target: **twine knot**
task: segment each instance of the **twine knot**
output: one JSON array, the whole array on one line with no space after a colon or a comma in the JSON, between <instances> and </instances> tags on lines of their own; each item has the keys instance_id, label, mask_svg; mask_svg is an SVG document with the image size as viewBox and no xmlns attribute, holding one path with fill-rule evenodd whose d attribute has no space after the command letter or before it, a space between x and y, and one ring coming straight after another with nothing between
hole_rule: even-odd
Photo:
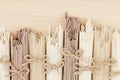
<instances>
[{"instance_id":1,"label":"twine knot","mask_svg":"<svg viewBox=\"0 0 120 80\"><path fill-rule=\"evenodd\" d=\"M64 61L61 61L56 64L46 63L45 62L44 67L46 70L44 74L46 74L50 71L53 70L57 70L59 73L59 70L58 69L63 67L64 65Z\"/></svg>"},{"instance_id":2,"label":"twine knot","mask_svg":"<svg viewBox=\"0 0 120 80\"><path fill-rule=\"evenodd\" d=\"M84 62L86 62L86 58L84 56L83 58L83 53L84 53L83 49L80 49L78 50L74 53L73 53L69 50L65 48L63 48L62 51L62 55L66 57L69 57L74 58L78 60L80 60Z\"/></svg>"},{"instance_id":3,"label":"twine knot","mask_svg":"<svg viewBox=\"0 0 120 80\"><path fill-rule=\"evenodd\" d=\"M94 64L101 64L111 66L116 63L116 60L112 58L107 58L109 59L102 61L104 62L96 62L94 58L92 60L93 65Z\"/></svg>"},{"instance_id":4,"label":"twine knot","mask_svg":"<svg viewBox=\"0 0 120 80\"><path fill-rule=\"evenodd\" d=\"M6 55L5 55L1 57L0 60L0 64L5 64L9 65L10 64L9 57Z\"/></svg>"},{"instance_id":5,"label":"twine knot","mask_svg":"<svg viewBox=\"0 0 120 80\"><path fill-rule=\"evenodd\" d=\"M108 58L110 59L104 60L103 64L110 66L111 66L116 63L116 60L112 58Z\"/></svg>"},{"instance_id":6,"label":"twine knot","mask_svg":"<svg viewBox=\"0 0 120 80\"><path fill-rule=\"evenodd\" d=\"M119 75L120 75L120 71L113 71L109 73L109 79L112 79L114 76Z\"/></svg>"},{"instance_id":7,"label":"twine knot","mask_svg":"<svg viewBox=\"0 0 120 80\"><path fill-rule=\"evenodd\" d=\"M73 67L76 71L75 70L74 75L80 75L82 72L87 71L91 71L93 73L100 68L96 66L82 66L78 63L74 63L73 66Z\"/></svg>"},{"instance_id":8,"label":"twine knot","mask_svg":"<svg viewBox=\"0 0 120 80\"><path fill-rule=\"evenodd\" d=\"M22 66L23 66L30 63L39 62L44 64L45 62L46 60L47 62L47 55L43 55L42 57L38 58L36 58L31 55L25 55L24 58L26 62L27 63L22 64Z\"/></svg>"},{"instance_id":9,"label":"twine knot","mask_svg":"<svg viewBox=\"0 0 120 80\"><path fill-rule=\"evenodd\" d=\"M26 68L16 69L11 63L10 67L12 68L8 71L10 72L10 76L20 75L19 76L23 79L21 80L25 80L24 76L28 74L29 72L29 68Z\"/></svg>"}]
</instances>

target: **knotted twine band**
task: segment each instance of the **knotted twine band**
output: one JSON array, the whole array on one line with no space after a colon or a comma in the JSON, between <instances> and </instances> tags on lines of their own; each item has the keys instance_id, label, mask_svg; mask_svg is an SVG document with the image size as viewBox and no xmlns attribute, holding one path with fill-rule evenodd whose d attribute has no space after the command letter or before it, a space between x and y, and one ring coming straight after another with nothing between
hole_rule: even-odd
<instances>
[{"instance_id":1,"label":"knotted twine band","mask_svg":"<svg viewBox=\"0 0 120 80\"><path fill-rule=\"evenodd\" d=\"M0 58L0 63L11 67L10 71L9 69L10 75L6 75L6 77L11 76L18 75L23 79L21 80L25 80L24 76L28 74L29 72L29 68L26 68L16 69L9 60L9 57L6 55L5 55Z\"/></svg>"},{"instance_id":2,"label":"knotted twine band","mask_svg":"<svg viewBox=\"0 0 120 80\"><path fill-rule=\"evenodd\" d=\"M67 49L65 48L63 48L62 55L66 57L71 57L82 61L86 63L87 62L87 58L83 57L83 52L85 52L81 49L77 51L74 53L73 53ZM76 72L73 74L77 74L77 75L81 73L83 71L90 71L94 73L96 70L100 70L100 67L94 66L80 66L80 64L78 63L74 63L73 66L75 70L76 68ZM88 60L92 63L95 64L101 64L111 66L115 63L116 63L116 60L112 58L110 58L106 60L105 60L102 62L97 62L93 61L96 59L92 58L92 61ZM110 72L111 76L113 74L116 75L114 74L119 74L120 72L118 71L119 72L111 73Z\"/></svg>"},{"instance_id":3,"label":"knotted twine band","mask_svg":"<svg viewBox=\"0 0 120 80\"><path fill-rule=\"evenodd\" d=\"M114 76L119 75L120 75L120 71L111 71L113 72L109 72L109 79L112 79Z\"/></svg>"},{"instance_id":4,"label":"knotted twine band","mask_svg":"<svg viewBox=\"0 0 120 80\"><path fill-rule=\"evenodd\" d=\"M96 59L93 59L92 63L98 65L96 64L101 64L105 65L110 66L114 65L117 61L113 58L107 58L109 59L102 61L104 62L97 62L93 61ZM109 73L109 79L111 79L115 76L120 74L120 71L112 71L110 72Z\"/></svg>"},{"instance_id":5,"label":"knotted twine band","mask_svg":"<svg viewBox=\"0 0 120 80\"><path fill-rule=\"evenodd\" d=\"M10 64L9 57L6 55L5 55L1 57L0 60L0 64L4 64L9 65Z\"/></svg>"},{"instance_id":6,"label":"knotted twine band","mask_svg":"<svg viewBox=\"0 0 120 80\"><path fill-rule=\"evenodd\" d=\"M87 71L91 71L93 74L97 69L98 71L99 67L93 66L81 66L80 63L75 63L74 62L73 67L76 71L75 70L74 75L80 75L82 72Z\"/></svg>"},{"instance_id":7,"label":"knotted twine band","mask_svg":"<svg viewBox=\"0 0 120 80\"><path fill-rule=\"evenodd\" d=\"M47 55L43 55L42 57L38 58L36 58L30 55L25 55L24 58L26 61L27 62L22 65L25 65L31 63L38 62L42 64L45 70L46 68L46 71L42 74L44 75L48 73L49 71L53 70L57 70L59 72L58 68L60 68L64 66L64 60L62 60L56 64L52 64L47 62Z\"/></svg>"},{"instance_id":8,"label":"knotted twine band","mask_svg":"<svg viewBox=\"0 0 120 80\"><path fill-rule=\"evenodd\" d=\"M31 63L38 62L42 64L45 64L45 61L47 61L47 55L43 55L42 57L38 58L34 57L31 55L25 55L24 58L26 62L27 63L22 64L22 66L26 65Z\"/></svg>"},{"instance_id":9,"label":"knotted twine band","mask_svg":"<svg viewBox=\"0 0 120 80\"><path fill-rule=\"evenodd\" d=\"M59 68L65 67L64 66L64 61L60 61L56 64L46 63L44 64L44 68L47 70L43 73L46 74L50 71L53 70L57 70L59 74Z\"/></svg>"},{"instance_id":10,"label":"knotted twine band","mask_svg":"<svg viewBox=\"0 0 120 80\"><path fill-rule=\"evenodd\" d=\"M83 53L84 53L83 49L81 49L77 50L75 53L73 53L69 50L67 48L63 48L62 51L62 56L63 54L64 58L66 57L70 57L75 59L80 60L86 63L87 62L85 57L83 57Z\"/></svg>"},{"instance_id":11,"label":"knotted twine band","mask_svg":"<svg viewBox=\"0 0 120 80\"><path fill-rule=\"evenodd\" d=\"M10 76L19 75L20 75L20 77L24 80L25 80L24 75L28 74L29 73L29 69L27 68L16 69L11 63L9 60L9 57L5 55L6 56L4 56L0 58L0 62L1 64L5 64L11 66L11 70L8 70L11 72ZM98 68L94 66L80 66L80 65L76 63L72 66L78 71L73 74L80 74L81 71L92 71L93 72L97 70ZM59 62L61 63L56 64L44 63L44 67L47 71L43 74L47 74L49 71L54 69L58 71L58 67L59 68L64 66L64 61ZM27 55L26 54L25 58L27 61L27 63L23 64L22 65L22 66L26 64L34 62L38 62L42 60L45 61L46 61L46 56L44 56L40 59L41 58L37 59L32 57L33 56ZM68 51L68 50L64 48L65 53L62 54L65 56L67 56L78 59L81 58L81 57L83 55L78 53L83 53L80 51L78 51L74 54L78 54L80 55L72 55L72 53ZM106 65L111 66L116 62L113 58L108 58L110 59L105 60L102 62L95 62L93 58L93 63L96 64L97 63L98 64L102 64ZM116 75L120 74L120 71L113 71L115 72L111 72L109 73L110 77L111 78Z\"/></svg>"},{"instance_id":12,"label":"knotted twine band","mask_svg":"<svg viewBox=\"0 0 120 80\"><path fill-rule=\"evenodd\" d=\"M109 58L103 61L104 62L99 62L95 61L94 57L92 60L93 65L94 64L101 64L111 66L116 63L116 60L112 58Z\"/></svg>"},{"instance_id":13,"label":"knotted twine band","mask_svg":"<svg viewBox=\"0 0 120 80\"><path fill-rule=\"evenodd\" d=\"M88 59L84 57L83 58L83 53L84 53L83 49L80 49L78 50L74 53L73 53L69 50L65 48L63 48L62 53L62 55L66 57L70 57L84 62L85 63L87 63ZM94 72L99 69L97 68L99 67L93 66L82 66L78 63L74 63L73 66L73 67L76 71L75 70L74 75L78 75L82 73L81 72L85 71L89 71Z\"/></svg>"},{"instance_id":14,"label":"knotted twine band","mask_svg":"<svg viewBox=\"0 0 120 80\"><path fill-rule=\"evenodd\" d=\"M77 72L74 72L75 75L79 75L80 74L84 71L91 71L93 73L98 70L100 70L100 67L96 66L82 66L78 63L74 63L73 66L76 71ZM93 58L92 64L93 63L94 64L101 64L111 66L115 63L116 63L116 60L112 59L114 58L110 58L106 60L105 60L102 62L95 62ZM118 72L113 72L109 74L111 75L115 75L120 74L119 70Z\"/></svg>"},{"instance_id":15,"label":"knotted twine band","mask_svg":"<svg viewBox=\"0 0 120 80\"><path fill-rule=\"evenodd\" d=\"M9 70L11 74L9 75L12 76L18 75L23 79L21 80L25 80L24 76L25 78L25 74L26 76L29 72L29 68L25 68L17 69L11 64L11 66L10 64L11 70Z\"/></svg>"}]
</instances>

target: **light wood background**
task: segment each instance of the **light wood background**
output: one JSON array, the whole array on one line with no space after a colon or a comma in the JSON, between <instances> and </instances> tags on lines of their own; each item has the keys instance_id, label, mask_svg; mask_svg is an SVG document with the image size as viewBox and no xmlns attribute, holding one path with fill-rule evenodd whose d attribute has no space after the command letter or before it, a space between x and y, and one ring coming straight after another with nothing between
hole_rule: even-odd
<instances>
[{"instance_id":1,"label":"light wood background","mask_svg":"<svg viewBox=\"0 0 120 80\"><path fill-rule=\"evenodd\" d=\"M49 24L50 24L54 27L61 24L63 25L65 11L66 13L66 11L70 14L68 15L76 16L80 18L82 22L85 22L87 17L91 17L92 21L94 25L100 24L109 26L115 28L120 28L120 0L83 0L0 0L0 25L1 27L5 26L8 30L8 31L12 31L12 32L24 27L31 27L38 30L47 30Z\"/></svg>"}]
</instances>

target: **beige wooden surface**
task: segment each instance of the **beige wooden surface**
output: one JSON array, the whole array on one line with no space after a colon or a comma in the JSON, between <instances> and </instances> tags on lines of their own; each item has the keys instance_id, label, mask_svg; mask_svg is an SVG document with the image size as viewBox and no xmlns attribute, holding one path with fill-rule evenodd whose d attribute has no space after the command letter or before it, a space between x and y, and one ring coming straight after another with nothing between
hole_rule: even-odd
<instances>
[{"instance_id":1,"label":"beige wooden surface","mask_svg":"<svg viewBox=\"0 0 120 80\"><path fill-rule=\"evenodd\" d=\"M0 0L0 27L3 26L7 27L8 31L14 31L24 27L32 27L36 29L38 29L47 30L48 26L48 24L50 24L55 27L56 26L60 24L63 24L64 13L67 11L69 14L70 15L76 16L82 18L81 21L86 21L85 18L87 18L89 15L92 19L92 21L95 25L97 24L101 24L110 26L116 28L120 28L120 0Z\"/></svg>"}]
</instances>

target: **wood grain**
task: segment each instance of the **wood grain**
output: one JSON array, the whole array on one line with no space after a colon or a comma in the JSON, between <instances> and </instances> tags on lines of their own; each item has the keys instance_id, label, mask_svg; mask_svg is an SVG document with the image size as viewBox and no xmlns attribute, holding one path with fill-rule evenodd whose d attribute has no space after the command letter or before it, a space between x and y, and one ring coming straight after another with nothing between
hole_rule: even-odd
<instances>
[{"instance_id":1,"label":"wood grain","mask_svg":"<svg viewBox=\"0 0 120 80\"><path fill-rule=\"evenodd\" d=\"M72 52L74 54L78 49L78 44L79 46L78 42L79 38L78 39L79 34L80 26L79 20L75 17L71 17L67 15L65 16L66 20L66 26L64 32L64 48L66 48ZM76 59L69 57L65 57L64 73L64 78L62 79L67 80L79 80L78 77L79 76L74 76L74 74L73 74L75 70L74 71L73 64L75 62L77 62Z\"/></svg>"},{"instance_id":2,"label":"wood grain","mask_svg":"<svg viewBox=\"0 0 120 80\"><path fill-rule=\"evenodd\" d=\"M57 65L61 63L62 65L61 61L63 60L61 52L61 50L63 47L63 28L62 30L61 26L60 26L56 28L56 31L52 32L53 31L49 30L50 32L49 33L46 37L46 45L47 51L46 49L48 59L47 62L48 63L52 64L53 65ZM57 67L57 71L56 69L51 69L53 70L48 71L46 78L46 80L62 80L62 74L63 76L62 72L63 74L62 68L64 67Z\"/></svg>"},{"instance_id":3,"label":"wood grain","mask_svg":"<svg viewBox=\"0 0 120 80\"><path fill-rule=\"evenodd\" d=\"M120 57L119 59L120 53L119 55L120 51L120 42L119 44L120 40L120 34L116 31L115 31L112 36L112 50L111 54L112 52L111 57L112 58L116 61L111 67L111 73L120 72ZM120 79L120 75L118 74L111 74L113 75L109 75L111 76L111 80L119 80Z\"/></svg>"},{"instance_id":4,"label":"wood grain","mask_svg":"<svg viewBox=\"0 0 120 80\"><path fill-rule=\"evenodd\" d=\"M7 65L3 63L2 64L2 59L4 61L6 59L5 56L9 58L10 57L10 53L9 48L10 50L10 44L9 46L10 42L10 33L6 31L5 27L1 27L3 28L0 28L0 80L10 80L10 77L6 77L4 76L9 75L9 65ZM9 60L9 59L8 58L8 60Z\"/></svg>"},{"instance_id":5,"label":"wood grain","mask_svg":"<svg viewBox=\"0 0 120 80\"><path fill-rule=\"evenodd\" d=\"M80 60L79 61L81 66L92 66L91 63L93 52L93 40L94 36L93 31L93 24L92 26L91 21L89 17L85 26L83 25L81 25L81 31L79 33L79 49L83 49L84 53L83 53L82 57L87 58L86 61L87 62L84 62ZM79 80L92 80L92 78L91 71L83 71L82 74L79 75L80 79L79 77Z\"/></svg>"},{"instance_id":6,"label":"wood grain","mask_svg":"<svg viewBox=\"0 0 120 80\"><path fill-rule=\"evenodd\" d=\"M102 25L101 30L100 29L96 29L94 35L95 33L94 44L94 52L93 56L95 60L95 62L94 66L97 66L101 68L97 70L96 70L94 74L93 75L93 80L109 80L109 78L110 66L108 65L106 65L103 63L111 57L111 49L110 48L111 44L112 30L110 28L104 27ZM102 64L99 64L99 62L102 62Z\"/></svg>"},{"instance_id":7,"label":"wood grain","mask_svg":"<svg viewBox=\"0 0 120 80\"><path fill-rule=\"evenodd\" d=\"M0 25L3 26L7 27L8 31L14 31L24 27L32 27L36 30L41 30L41 29L46 31L48 27L49 23L50 24L55 27L61 24L64 26L63 17L64 19L64 14L66 11L71 14L71 15L76 16L80 18L81 22L86 22L86 18L90 16L92 21L93 22L95 26L99 24L107 25L114 28L120 28L120 23L119 25L120 19L120 0L83 0L46 0L0 0Z\"/></svg>"},{"instance_id":8,"label":"wood grain","mask_svg":"<svg viewBox=\"0 0 120 80\"><path fill-rule=\"evenodd\" d=\"M42 58L45 54L45 36L41 33L37 33L33 31L32 30L29 34L29 46L30 50L29 48L30 54L30 55L36 59L41 59L41 56ZM41 65L42 60L41 63L39 60L38 62L34 62L30 63L30 80L45 80L45 75L42 74L46 71L45 70L42 64Z\"/></svg>"},{"instance_id":9,"label":"wood grain","mask_svg":"<svg viewBox=\"0 0 120 80\"><path fill-rule=\"evenodd\" d=\"M27 55L28 55L28 34L27 29L21 29L21 30L17 32L17 38L13 38L13 36L11 36L11 61L14 67L19 70L22 68L29 68L29 66L27 65L23 66L21 65L25 63L24 56ZM21 76L18 74L15 75L11 77L12 79L13 80L22 80ZM29 75L23 75L26 80L29 80Z\"/></svg>"}]
</instances>

